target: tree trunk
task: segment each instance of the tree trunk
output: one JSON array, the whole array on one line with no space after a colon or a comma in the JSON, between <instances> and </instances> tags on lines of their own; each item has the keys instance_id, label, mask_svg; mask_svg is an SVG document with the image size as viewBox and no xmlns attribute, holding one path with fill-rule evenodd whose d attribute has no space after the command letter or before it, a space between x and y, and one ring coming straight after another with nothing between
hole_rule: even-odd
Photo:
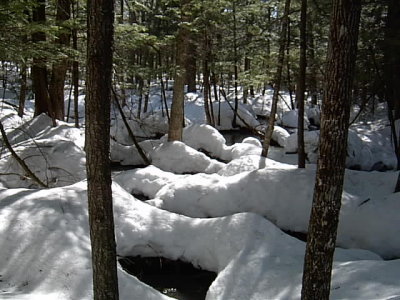
<instances>
[{"instance_id":1,"label":"tree trunk","mask_svg":"<svg viewBox=\"0 0 400 300\"><path fill-rule=\"evenodd\" d=\"M287 83L287 87L289 94L290 102L292 111L294 108L295 110L295 105L293 99L293 95L292 82L291 73L290 54L291 34L291 29L290 18L288 18L287 38L286 45L286 59Z\"/></svg>"},{"instance_id":2,"label":"tree trunk","mask_svg":"<svg viewBox=\"0 0 400 300\"><path fill-rule=\"evenodd\" d=\"M52 64L52 74L49 89L50 98L53 104L52 106L54 110L54 116L56 119L63 120L65 115L64 106L64 86L65 78L68 66L68 61L65 57ZM55 42L59 47L65 47L69 46L71 33L69 29L65 28L64 22L70 19L71 11L71 4L70 0L57 0L56 4L57 8L56 15L56 23L59 28L59 32L57 34Z\"/></svg>"},{"instance_id":3,"label":"tree trunk","mask_svg":"<svg viewBox=\"0 0 400 300\"><path fill-rule=\"evenodd\" d=\"M397 0L388 0L388 9L386 25L385 39L384 44L385 48L384 55L384 69L386 88L386 97L391 109L393 113L394 120L400 119L400 45L399 41L400 31L400 7Z\"/></svg>"},{"instance_id":4,"label":"tree trunk","mask_svg":"<svg viewBox=\"0 0 400 300\"><path fill-rule=\"evenodd\" d=\"M23 118L24 112L26 98L27 86L27 67L25 63L23 63L21 67L20 74L20 91L19 98L18 115Z\"/></svg>"},{"instance_id":5,"label":"tree trunk","mask_svg":"<svg viewBox=\"0 0 400 300\"><path fill-rule=\"evenodd\" d=\"M234 63L234 93L235 97L234 114L232 122L232 126L233 128L237 128L238 127L237 122L238 104L239 106L238 95L238 79L239 81L238 74L238 56L237 35L237 30L236 9L236 0L233 0L233 31ZM229 93L229 89L228 87L228 91Z\"/></svg>"},{"instance_id":6,"label":"tree trunk","mask_svg":"<svg viewBox=\"0 0 400 300\"><path fill-rule=\"evenodd\" d=\"M395 120L400 119L400 46L398 38L400 34L400 8L396 0L388 0L388 11L386 24L385 39L384 64L385 95L388 106L388 117L391 125L391 129L394 147L397 160L397 170L400 170L400 150L398 129L395 125ZM394 192L400 192L400 176L399 174Z\"/></svg>"},{"instance_id":7,"label":"tree trunk","mask_svg":"<svg viewBox=\"0 0 400 300\"><path fill-rule=\"evenodd\" d=\"M302 299L329 299L333 255L335 248L338 222L342 195L346 156L351 90L355 64L361 4L360 0L334 0L331 20L327 61L327 67L325 77L326 86L322 111L319 155L311 215L309 224L308 235L304 265Z\"/></svg>"},{"instance_id":8,"label":"tree trunk","mask_svg":"<svg viewBox=\"0 0 400 300\"><path fill-rule=\"evenodd\" d=\"M189 42L189 44L187 48L188 53L187 54L187 58L185 64L187 91L190 92L196 92L197 88L196 87L196 47L194 42L190 41ZM191 40L190 36L189 40Z\"/></svg>"},{"instance_id":9,"label":"tree trunk","mask_svg":"<svg viewBox=\"0 0 400 300\"><path fill-rule=\"evenodd\" d=\"M305 168L305 164L306 158L304 144L304 110L305 94L306 72L306 68L307 62L306 58L307 38L306 32L307 22L307 0L301 0L301 8L300 31L300 52L299 71L297 87L296 92L296 100L298 107L298 167L301 168Z\"/></svg>"},{"instance_id":10,"label":"tree trunk","mask_svg":"<svg viewBox=\"0 0 400 300\"><path fill-rule=\"evenodd\" d=\"M46 58L37 56L33 58L33 64L31 70L31 75L33 87L33 91L35 96L35 110L34 115L36 116L42 113L47 113L53 117L53 112L48 91L48 78L47 80L48 73L46 65ZM33 9L32 16L32 22L39 24L44 24L46 20L46 5L45 0L38 0L37 6ZM46 34L41 31L37 31L32 34L32 42L37 43L46 42Z\"/></svg>"},{"instance_id":11,"label":"tree trunk","mask_svg":"<svg viewBox=\"0 0 400 300\"><path fill-rule=\"evenodd\" d=\"M73 93L74 97L74 115L75 127L79 129L79 112L78 108L79 92L79 64L78 60L74 59L72 66L72 82L74 89ZM74 50L78 50L78 45L77 28L73 28L72 33L72 46ZM78 18L79 6L79 1L76 1L76 6L74 6L73 15L74 19Z\"/></svg>"},{"instance_id":12,"label":"tree trunk","mask_svg":"<svg viewBox=\"0 0 400 300\"><path fill-rule=\"evenodd\" d=\"M285 0L284 14L282 18L281 29L279 44L279 50L278 57L277 68L274 81L274 91L273 95L271 111L270 116L268 122L268 126L266 129L264 143L262 153L262 157L267 157L271 141L274 128L275 117L277 110L277 106L279 95L279 91L281 86L282 76L285 54L286 40L288 27L288 23L289 19L288 17L290 9L290 0Z\"/></svg>"},{"instance_id":13,"label":"tree trunk","mask_svg":"<svg viewBox=\"0 0 400 300\"><path fill-rule=\"evenodd\" d=\"M317 77L318 69L315 56L315 52L314 47L315 49L313 26L313 17L314 13L311 9L310 14L310 16L307 21L308 29L308 39L309 45L308 50L310 67L309 78L308 78L310 94L311 94L311 104L315 107L318 103L318 96L317 81Z\"/></svg>"},{"instance_id":14,"label":"tree trunk","mask_svg":"<svg viewBox=\"0 0 400 300\"><path fill-rule=\"evenodd\" d=\"M207 27L204 31L204 47L203 52L204 50L203 65L203 95L205 111L206 118L207 124L214 126L214 121L212 117L211 110L212 103L211 101L211 97L209 97L211 88L210 87L210 73L209 64L208 60L211 56L210 44L207 31Z\"/></svg>"},{"instance_id":15,"label":"tree trunk","mask_svg":"<svg viewBox=\"0 0 400 300\"><path fill-rule=\"evenodd\" d=\"M187 29L181 26L178 31L176 42L176 69L175 71L173 91L173 99L171 109L170 121L168 135L168 141L182 141L182 137L184 118L184 88L186 76L185 71L185 65L187 58L187 48L188 34ZM181 19L182 23L187 22L189 18L187 10L189 0L181 0Z\"/></svg>"},{"instance_id":16,"label":"tree trunk","mask_svg":"<svg viewBox=\"0 0 400 300\"><path fill-rule=\"evenodd\" d=\"M113 213L111 183L110 154L110 113L113 35L114 5L113 1L103 0L88 0L87 6L88 20L87 63L87 87L86 110L86 127L85 131L86 137L85 145L87 161L88 198L90 233L92 252L93 286L95 300L109 300L118 299L118 287Z\"/></svg>"}]
</instances>

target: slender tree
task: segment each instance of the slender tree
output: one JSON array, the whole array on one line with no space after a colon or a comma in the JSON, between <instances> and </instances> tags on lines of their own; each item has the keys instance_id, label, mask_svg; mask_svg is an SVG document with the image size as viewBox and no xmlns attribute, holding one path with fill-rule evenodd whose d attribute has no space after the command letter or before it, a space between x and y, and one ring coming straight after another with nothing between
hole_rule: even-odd
<instances>
[{"instance_id":1,"label":"slender tree","mask_svg":"<svg viewBox=\"0 0 400 300\"><path fill-rule=\"evenodd\" d=\"M296 95L296 99L298 110L298 168L305 168L305 162L306 158L304 146L304 108L305 96L306 74L306 68L307 62L306 58L307 38L307 0L301 0L301 6L300 29L300 50L299 71L297 83Z\"/></svg>"},{"instance_id":2,"label":"slender tree","mask_svg":"<svg viewBox=\"0 0 400 300\"><path fill-rule=\"evenodd\" d=\"M114 2L107 0L88 0L87 5L88 30L87 51L87 87L86 110L86 142L85 146L87 159L88 197L89 219L92 254L94 300L109 300L118 299L118 288L116 258L116 246L115 242L111 184L110 158L109 154L110 142L109 136L110 128L110 114L113 34L114 27Z\"/></svg>"},{"instance_id":3,"label":"slender tree","mask_svg":"<svg viewBox=\"0 0 400 300\"><path fill-rule=\"evenodd\" d=\"M326 85L322 113L319 155L311 215L309 224L308 235L304 265L302 299L329 299L333 255L335 248L338 222L342 195L346 156L351 90L355 64L361 4L361 0L334 0L331 18L327 63L325 77Z\"/></svg>"},{"instance_id":4,"label":"slender tree","mask_svg":"<svg viewBox=\"0 0 400 300\"><path fill-rule=\"evenodd\" d=\"M263 157L267 157L271 141L274 128L275 117L277 110L277 106L279 95L279 91L281 86L282 76L285 54L286 41L289 22L289 16L290 6L291 0L285 0L285 4L284 13L282 17L281 24L281 28L279 44L279 50L278 57L277 68L274 80L274 90L270 115L268 123L268 127L266 129L263 147L262 154Z\"/></svg>"}]
</instances>

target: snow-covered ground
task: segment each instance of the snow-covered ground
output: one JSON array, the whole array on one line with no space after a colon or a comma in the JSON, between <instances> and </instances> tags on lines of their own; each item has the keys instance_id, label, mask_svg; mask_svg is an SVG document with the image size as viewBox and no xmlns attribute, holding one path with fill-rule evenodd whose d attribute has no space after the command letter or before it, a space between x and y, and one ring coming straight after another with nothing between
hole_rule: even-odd
<instances>
[{"instance_id":1,"label":"snow-covered ground","mask_svg":"<svg viewBox=\"0 0 400 300\"><path fill-rule=\"evenodd\" d=\"M283 128L294 124L295 114L282 104L274 138L281 147L273 147L268 159L260 158L261 144L256 138L250 137L239 143L228 146L223 136L215 129L204 124L202 97L189 93L187 101L187 125L182 142L167 143L165 136L155 140L157 134L165 133L165 119L161 114L159 97L152 96L151 110L140 120L131 119L131 126L138 135L154 137L140 143L153 163L148 167L116 172L113 176L113 194L118 256L161 256L171 259L180 259L218 274L207 294L207 299L299 299L305 243L286 234L281 230L306 233L316 168L312 162L303 171L288 162L296 161L295 147L295 128ZM30 105L25 119L20 119L11 105L1 103L0 118L16 151L39 177L52 187L38 190L36 184L26 177L5 148L0 150L0 299L92 299L91 265L86 193L84 144L84 130L75 128L70 123L58 122L58 127L52 127L50 119L44 114L33 119ZM331 299L400 299L400 217L400 195L393 193L398 171L373 172L346 170L337 248L333 270ZM395 160L390 142L390 131L382 119L355 124L350 135L348 165L359 165L360 169L369 170L378 163L393 169ZM111 159L124 165L143 164L117 114L113 114ZM120 299L165 299L169 298L118 268ZM250 100L249 106L241 106L242 116L248 124L261 127L254 114L268 114L268 94ZM306 141L310 162L316 158L318 131L308 131ZM221 112L221 128L230 129L231 112L224 103ZM134 195L143 195L149 200L140 202ZM313 108L311 113L314 118L319 113Z\"/></svg>"}]
</instances>

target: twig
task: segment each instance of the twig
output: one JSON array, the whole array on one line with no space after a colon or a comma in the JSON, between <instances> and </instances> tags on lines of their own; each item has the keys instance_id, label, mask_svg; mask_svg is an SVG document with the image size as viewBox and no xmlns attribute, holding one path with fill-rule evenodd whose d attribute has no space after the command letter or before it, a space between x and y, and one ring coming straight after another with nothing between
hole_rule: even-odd
<instances>
[{"instance_id":1,"label":"twig","mask_svg":"<svg viewBox=\"0 0 400 300\"><path fill-rule=\"evenodd\" d=\"M239 114L240 113L236 113L237 116L249 130L255 134L260 137L261 137L265 136L259 131L247 123ZM234 107L233 107L229 101L226 96L225 90L220 88L221 95L223 96L225 100L233 111L235 113Z\"/></svg>"},{"instance_id":2,"label":"twig","mask_svg":"<svg viewBox=\"0 0 400 300\"><path fill-rule=\"evenodd\" d=\"M113 87L112 89L112 92L114 96L114 100L121 115L123 121L127 129L129 135L133 142L139 153L139 154L144 161L146 165L150 165L151 163L144 151L141 147L137 141L135 136L132 131L128 123L124 113L118 99L118 96L115 91Z\"/></svg>"},{"instance_id":3,"label":"twig","mask_svg":"<svg viewBox=\"0 0 400 300\"><path fill-rule=\"evenodd\" d=\"M40 186L48 189L48 185L47 185L40 180L30 169L27 165L18 155L13 149L8 139L2 123L0 120L0 129L3 140L5 145L12 155L13 157L23 169L27 174L27 176L31 178L34 181Z\"/></svg>"}]
</instances>

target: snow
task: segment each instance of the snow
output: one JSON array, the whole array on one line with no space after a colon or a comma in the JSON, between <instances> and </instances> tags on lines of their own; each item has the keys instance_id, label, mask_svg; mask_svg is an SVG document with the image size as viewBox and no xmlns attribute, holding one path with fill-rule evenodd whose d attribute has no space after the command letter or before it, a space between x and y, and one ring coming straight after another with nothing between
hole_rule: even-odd
<instances>
[{"instance_id":1,"label":"snow","mask_svg":"<svg viewBox=\"0 0 400 300\"><path fill-rule=\"evenodd\" d=\"M305 169L296 169L296 154L286 153L296 151L296 133L275 125L274 138L282 148L272 147L268 158L261 158L261 142L252 136L230 146L216 129L204 124L203 98L197 94L187 94L187 126L183 131L183 142L167 142L167 137L155 138L166 133L165 119L162 115L160 98L152 95L147 113L139 120L130 120L133 131L153 138L139 142L153 165L113 173L113 198L117 252L119 256L158 256L185 261L218 274L207 293L207 300L249 299L254 300L277 299L300 299L305 243L289 235L283 231L306 233L314 186L319 131L305 131L306 151L310 160ZM28 101L28 114L21 120L12 106L2 103L0 117L15 150L38 176L50 184L50 189L39 189L21 170L3 146L0 158L0 257L0 299L92 299L92 277L87 205L87 184L85 176L84 129L76 129L69 123L58 121L56 128L45 114L34 118ZM396 299L400 297L398 281L400 274L400 194L393 191L399 173L391 170L385 172L346 170L333 272L331 299ZM372 170L380 163L388 169L393 168L395 161L390 142L390 131L383 120L354 123L350 135L348 163L362 170ZM119 116L115 112L112 124L111 159L124 165L143 165L143 161L128 136ZM118 267L120 299L170 299ZM266 115L273 90L267 90L266 95L249 100L249 105L240 105L240 113L247 123L261 127L253 114ZM232 112L225 102L221 102L221 128L231 129ZM295 113L281 102L278 113L279 121ZM136 108L125 108L126 115L137 116ZM313 107L312 115L319 118L319 110ZM146 201L139 201L135 196L145 196ZM84 103L80 97L80 112ZM168 102L172 93L167 91Z\"/></svg>"}]
</instances>

